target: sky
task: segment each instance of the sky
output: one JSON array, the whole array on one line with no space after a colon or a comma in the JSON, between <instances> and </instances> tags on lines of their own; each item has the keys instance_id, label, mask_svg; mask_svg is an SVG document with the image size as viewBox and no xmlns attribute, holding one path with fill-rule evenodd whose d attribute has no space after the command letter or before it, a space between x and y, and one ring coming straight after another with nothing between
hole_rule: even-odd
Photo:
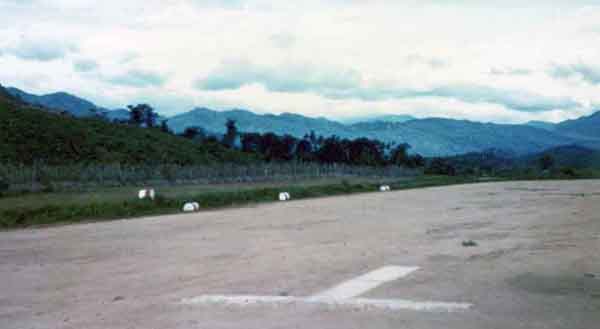
<instances>
[{"instance_id":1,"label":"sky","mask_svg":"<svg viewBox=\"0 0 600 329\"><path fill-rule=\"evenodd\" d=\"M340 120L388 114L408 114L417 117L441 117L503 123L518 123L535 120L556 122L600 111L600 0L513 1L433 0L377 1L341 0L319 1L211 0L0 0L0 83L38 94L65 91L90 100L103 107L118 108L128 104L148 102L164 115L172 115L200 107L219 109L244 108L260 113L293 113Z\"/></svg>"}]
</instances>

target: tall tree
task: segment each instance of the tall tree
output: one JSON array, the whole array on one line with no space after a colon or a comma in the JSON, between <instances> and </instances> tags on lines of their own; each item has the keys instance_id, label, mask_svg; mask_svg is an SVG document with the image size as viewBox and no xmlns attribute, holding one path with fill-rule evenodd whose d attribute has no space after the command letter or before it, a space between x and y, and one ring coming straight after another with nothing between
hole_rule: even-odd
<instances>
[{"instance_id":1,"label":"tall tree","mask_svg":"<svg viewBox=\"0 0 600 329\"><path fill-rule=\"evenodd\" d=\"M165 133L172 134L172 132L168 125L168 120L162 120L160 126L160 130Z\"/></svg>"},{"instance_id":2,"label":"tall tree","mask_svg":"<svg viewBox=\"0 0 600 329\"><path fill-rule=\"evenodd\" d=\"M314 130L311 130L308 138L311 144L311 146L313 149L317 149L319 145L318 146L319 142L318 139Z\"/></svg>"},{"instance_id":3,"label":"tall tree","mask_svg":"<svg viewBox=\"0 0 600 329\"><path fill-rule=\"evenodd\" d=\"M158 116L154 109L150 105L146 104L139 104L134 106L132 105L128 105L129 113L130 116L129 123L138 126L146 125L145 126L150 128L156 126L156 120Z\"/></svg>"},{"instance_id":4,"label":"tall tree","mask_svg":"<svg viewBox=\"0 0 600 329\"><path fill-rule=\"evenodd\" d=\"M313 160L313 149L310 141L309 138L306 138L300 141L299 141L296 147L295 154L296 159L304 162Z\"/></svg>"},{"instance_id":5,"label":"tall tree","mask_svg":"<svg viewBox=\"0 0 600 329\"><path fill-rule=\"evenodd\" d=\"M193 126L195 127L186 127L183 133L182 134L183 137L189 139L204 139L205 135L204 131L201 127L197 127Z\"/></svg>"},{"instance_id":6,"label":"tall tree","mask_svg":"<svg viewBox=\"0 0 600 329\"><path fill-rule=\"evenodd\" d=\"M131 105L128 105L129 113L129 123L133 125L140 126L144 121L144 114L143 109L144 108L139 105L135 106Z\"/></svg>"},{"instance_id":7,"label":"tall tree","mask_svg":"<svg viewBox=\"0 0 600 329\"><path fill-rule=\"evenodd\" d=\"M450 162L445 159L441 158L433 158L425 169L425 173L435 175L441 175L456 176L456 170L454 166Z\"/></svg>"},{"instance_id":8,"label":"tall tree","mask_svg":"<svg viewBox=\"0 0 600 329\"><path fill-rule=\"evenodd\" d=\"M405 166L408 165L409 160L408 151L409 147L410 149L410 145L406 143L403 143L398 145L392 150L390 158L390 162L395 165L401 166Z\"/></svg>"},{"instance_id":9,"label":"tall tree","mask_svg":"<svg viewBox=\"0 0 600 329\"><path fill-rule=\"evenodd\" d=\"M148 105L145 105L145 109L144 114L145 114L144 118L144 122L146 126L146 127L151 128L156 126L156 121L158 117L158 115L152 107Z\"/></svg>"},{"instance_id":10,"label":"tall tree","mask_svg":"<svg viewBox=\"0 0 600 329\"><path fill-rule=\"evenodd\" d=\"M242 151L245 152L256 153L260 151L260 149L262 141L262 136L258 133L246 133L242 135L241 140Z\"/></svg>"},{"instance_id":11,"label":"tall tree","mask_svg":"<svg viewBox=\"0 0 600 329\"><path fill-rule=\"evenodd\" d=\"M222 143L227 147L232 148L236 145L235 144L238 133L235 120L229 119L227 119L226 126L226 132L224 136L223 135L223 139Z\"/></svg>"},{"instance_id":12,"label":"tall tree","mask_svg":"<svg viewBox=\"0 0 600 329\"><path fill-rule=\"evenodd\" d=\"M317 154L319 161L326 163L348 163L348 158L344 146L343 141L336 136L331 136L331 137L324 139L319 150L318 150Z\"/></svg>"}]
</instances>

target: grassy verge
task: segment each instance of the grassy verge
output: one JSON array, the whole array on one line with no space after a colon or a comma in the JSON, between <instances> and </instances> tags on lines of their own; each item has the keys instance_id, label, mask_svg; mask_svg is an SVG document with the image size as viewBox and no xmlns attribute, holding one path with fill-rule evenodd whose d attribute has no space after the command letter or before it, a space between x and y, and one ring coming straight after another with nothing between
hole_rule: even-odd
<instances>
[{"instance_id":1,"label":"grassy verge","mask_svg":"<svg viewBox=\"0 0 600 329\"><path fill-rule=\"evenodd\" d=\"M161 194L155 201L137 200L133 190L124 197L124 189L106 193L101 198L83 194L74 199L66 194L28 195L0 200L0 229L10 229L82 222L178 213L184 202L192 200L200 202L202 209L211 209L252 204L277 200L280 191L289 191L294 200L300 199L377 191L380 182L370 181L339 180L313 184L302 183L290 185L246 187L234 186L227 188L204 189L198 192L188 187L179 192L176 188ZM421 176L399 181L385 182L395 190L477 182L480 179L465 177L431 176Z\"/></svg>"}]
</instances>

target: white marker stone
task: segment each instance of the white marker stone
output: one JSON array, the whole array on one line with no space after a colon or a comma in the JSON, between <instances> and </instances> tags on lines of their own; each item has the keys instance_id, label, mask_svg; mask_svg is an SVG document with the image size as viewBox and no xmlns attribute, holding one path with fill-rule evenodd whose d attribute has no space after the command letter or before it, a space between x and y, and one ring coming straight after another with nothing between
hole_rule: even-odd
<instances>
[{"instance_id":1,"label":"white marker stone","mask_svg":"<svg viewBox=\"0 0 600 329\"><path fill-rule=\"evenodd\" d=\"M187 202L189 203L185 203L182 209L183 212L194 212L198 210L198 209L193 203Z\"/></svg>"},{"instance_id":2,"label":"white marker stone","mask_svg":"<svg viewBox=\"0 0 600 329\"><path fill-rule=\"evenodd\" d=\"M155 190L153 189L143 189L138 192L138 198L140 199L144 199L148 198L152 200L156 199L155 198Z\"/></svg>"}]
</instances>

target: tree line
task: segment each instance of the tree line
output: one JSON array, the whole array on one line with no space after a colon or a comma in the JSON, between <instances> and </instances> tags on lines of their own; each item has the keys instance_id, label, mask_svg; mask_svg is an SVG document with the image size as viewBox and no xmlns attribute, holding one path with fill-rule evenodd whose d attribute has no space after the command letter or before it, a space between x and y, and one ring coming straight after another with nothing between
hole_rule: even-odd
<instances>
[{"instance_id":1,"label":"tree line","mask_svg":"<svg viewBox=\"0 0 600 329\"><path fill-rule=\"evenodd\" d=\"M267 161L286 161L315 162L327 164L335 163L353 165L379 166L394 165L416 168L425 166L425 159L417 154L409 154L410 145L404 143L395 145L368 138L361 138L351 139L334 136L325 137L319 136L313 131L300 138L289 135L278 135L270 132L264 133L243 132L239 131L234 120L228 119L225 125L226 131L222 136L209 135L200 127L187 127L179 136L200 142L219 143L228 148L237 149L247 153L258 154ZM146 104L141 104L134 106L128 106L130 113L129 124L150 128L159 127L162 131L173 134L168 127L167 120L157 124L158 116L152 107Z\"/></svg>"}]
</instances>

